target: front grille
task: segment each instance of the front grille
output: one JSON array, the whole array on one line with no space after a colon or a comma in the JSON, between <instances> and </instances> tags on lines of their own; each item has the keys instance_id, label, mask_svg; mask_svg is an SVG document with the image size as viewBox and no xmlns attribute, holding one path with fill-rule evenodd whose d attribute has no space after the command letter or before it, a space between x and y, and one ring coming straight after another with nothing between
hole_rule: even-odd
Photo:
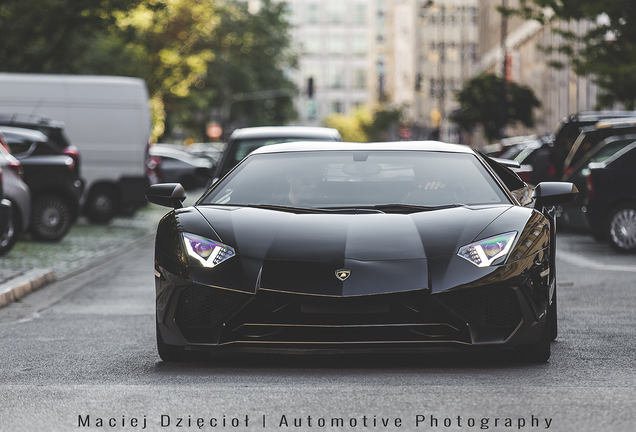
<instances>
[{"instance_id":1,"label":"front grille","mask_svg":"<svg viewBox=\"0 0 636 432\"><path fill-rule=\"evenodd\" d=\"M517 326L521 318L521 313L516 293L514 289L507 287L490 287L488 288L474 288L464 289L444 294L442 298L451 306L459 310L459 312L467 315L474 321L484 327L493 328L504 328Z\"/></svg>"},{"instance_id":2,"label":"front grille","mask_svg":"<svg viewBox=\"0 0 636 432\"><path fill-rule=\"evenodd\" d=\"M321 346L332 344L336 346L381 343L390 344L401 343L406 344L451 341L470 342L470 336L465 325L449 311L431 298L427 291L422 291L354 297L321 298L312 296L277 294L261 290L252 302L226 322L225 330L220 338L219 343L269 343L290 346L306 343Z\"/></svg>"},{"instance_id":3,"label":"front grille","mask_svg":"<svg viewBox=\"0 0 636 432\"><path fill-rule=\"evenodd\" d=\"M224 290L202 287L189 287L180 292L177 308L175 315L175 321L184 334L191 333L192 331L209 330L229 315L235 308L244 303L249 299L250 295Z\"/></svg>"}]
</instances>

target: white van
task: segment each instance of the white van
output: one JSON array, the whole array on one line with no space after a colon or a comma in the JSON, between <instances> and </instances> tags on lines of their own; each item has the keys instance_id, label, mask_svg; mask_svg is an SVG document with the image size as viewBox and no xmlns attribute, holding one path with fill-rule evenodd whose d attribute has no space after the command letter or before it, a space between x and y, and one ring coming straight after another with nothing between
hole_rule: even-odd
<instances>
[{"instance_id":1,"label":"white van","mask_svg":"<svg viewBox=\"0 0 636 432\"><path fill-rule=\"evenodd\" d=\"M29 127L46 132L41 116L63 122L64 131L71 144L77 147L81 156L80 174L84 181L83 210L93 221L105 222L119 212L130 212L145 203L144 194L149 185L146 169L151 123L147 89L144 80L137 78L105 76L34 74L0 73L0 113L1 117L12 116L22 122L38 118L42 127L33 127L17 123L13 126ZM51 121L51 127L60 123Z\"/></svg>"}]
</instances>

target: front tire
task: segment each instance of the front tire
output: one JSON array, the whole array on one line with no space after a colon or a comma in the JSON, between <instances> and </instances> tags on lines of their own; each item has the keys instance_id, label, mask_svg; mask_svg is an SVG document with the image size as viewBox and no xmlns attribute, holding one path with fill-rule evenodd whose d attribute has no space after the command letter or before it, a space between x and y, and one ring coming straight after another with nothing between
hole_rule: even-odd
<instances>
[{"instance_id":1,"label":"front tire","mask_svg":"<svg viewBox=\"0 0 636 432\"><path fill-rule=\"evenodd\" d=\"M72 219L72 215L70 207L66 201L57 195L49 194L37 197L34 201L31 223L31 229L32 233L36 239L46 241L59 241L70 230Z\"/></svg>"},{"instance_id":2,"label":"front tire","mask_svg":"<svg viewBox=\"0 0 636 432\"><path fill-rule=\"evenodd\" d=\"M164 362L186 362L203 361L209 359L209 356L204 352L186 350L185 347L171 345L164 343L157 323L156 328L157 347L159 356Z\"/></svg>"},{"instance_id":3,"label":"front tire","mask_svg":"<svg viewBox=\"0 0 636 432\"><path fill-rule=\"evenodd\" d=\"M611 246L619 252L624 253L632 252L636 251L636 206L632 205L623 205L613 209L608 217L607 228L607 237Z\"/></svg>"},{"instance_id":4,"label":"front tire","mask_svg":"<svg viewBox=\"0 0 636 432\"><path fill-rule=\"evenodd\" d=\"M548 361L551 355L551 331L550 314L548 313L546 317L547 321L545 324L541 340L537 343L525 345L522 345L515 347L515 354L516 360L523 362L544 363Z\"/></svg>"},{"instance_id":5,"label":"front tire","mask_svg":"<svg viewBox=\"0 0 636 432\"><path fill-rule=\"evenodd\" d=\"M557 301L557 292L555 287L554 297L552 304L548 305L548 319L549 327L550 341L556 340L558 333L558 324Z\"/></svg>"}]
</instances>

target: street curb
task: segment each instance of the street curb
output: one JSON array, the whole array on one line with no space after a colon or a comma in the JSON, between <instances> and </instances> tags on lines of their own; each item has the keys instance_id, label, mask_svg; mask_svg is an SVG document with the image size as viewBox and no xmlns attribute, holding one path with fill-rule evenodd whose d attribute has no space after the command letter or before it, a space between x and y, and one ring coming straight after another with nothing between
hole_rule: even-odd
<instances>
[{"instance_id":1,"label":"street curb","mask_svg":"<svg viewBox=\"0 0 636 432\"><path fill-rule=\"evenodd\" d=\"M55 275L53 270L49 269L33 269L23 274L0 285L0 308L2 308L45 286L54 281L55 281Z\"/></svg>"}]
</instances>

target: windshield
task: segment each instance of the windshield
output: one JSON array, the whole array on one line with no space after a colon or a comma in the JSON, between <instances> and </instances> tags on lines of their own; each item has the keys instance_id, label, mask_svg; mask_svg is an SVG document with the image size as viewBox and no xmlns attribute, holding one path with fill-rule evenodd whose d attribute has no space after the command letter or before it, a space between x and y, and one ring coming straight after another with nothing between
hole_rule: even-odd
<instances>
[{"instance_id":1,"label":"windshield","mask_svg":"<svg viewBox=\"0 0 636 432\"><path fill-rule=\"evenodd\" d=\"M200 204L283 206L295 208L373 208L390 204L431 207L444 206L511 203L508 198L476 156L468 154L418 151L309 151L300 152L253 155L245 160L239 167L201 199Z\"/></svg>"}]
</instances>

